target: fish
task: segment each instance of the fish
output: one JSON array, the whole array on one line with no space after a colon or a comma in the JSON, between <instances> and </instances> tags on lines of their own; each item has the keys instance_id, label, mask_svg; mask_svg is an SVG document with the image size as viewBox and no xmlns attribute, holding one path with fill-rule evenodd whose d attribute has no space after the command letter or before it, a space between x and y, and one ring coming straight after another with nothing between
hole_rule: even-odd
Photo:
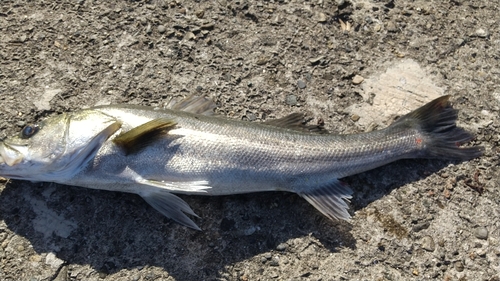
<instances>
[{"instance_id":1,"label":"fish","mask_svg":"<svg viewBox=\"0 0 500 281\"><path fill-rule=\"evenodd\" d=\"M0 142L0 176L11 179L39 182L49 182L95 189L134 193L140 196L155 209L165 216L182 225L198 230L199 226L193 221L197 216L190 206L176 194L215 196L270 191L292 192L301 196L329 219L350 220L349 205L353 192L341 179L402 159L417 158L433 158L466 161L482 156L484 148L480 146L462 146L474 138L473 134L456 125L458 115L447 96L440 97L401 117L384 129L363 133L342 135L329 133L319 126L303 124L303 114L297 113L265 122L250 122L217 116L214 112L215 104L207 98L191 96L183 100L168 102L165 109L134 105L103 105L52 116L36 124L27 125L19 133Z\"/></svg>"}]
</instances>

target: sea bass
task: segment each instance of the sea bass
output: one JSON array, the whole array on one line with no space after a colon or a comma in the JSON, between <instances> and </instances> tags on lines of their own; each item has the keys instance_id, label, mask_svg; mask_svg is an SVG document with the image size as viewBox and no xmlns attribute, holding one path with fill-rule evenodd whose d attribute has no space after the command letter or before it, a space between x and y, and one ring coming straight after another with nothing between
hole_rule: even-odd
<instances>
[{"instance_id":1,"label":"sea bass","mask_svg":"<svg viewBox=\"0 0 500 281\"><path fill-rule=\"evenodd\" d=\"M200 230L188 215L196 216L188 204L174 194L222 195L269 191L284 191L297 193L330 219L349 219L347 200L351 198L352 190L338 179L372 169L403 158L432 158L466 160L482 155L482 147L460 147L474 137L456 125L457 111L452 108L448 96L443 96L402 117L385 129L353 135L321 134L303 124L300 113L262 123L239 121L213 115L213 104L205 99L192 97L164 109L127 105L98 106L48 118L37 125L28 125L16 136L5 139L0 144L0 176L13 179L50 182L97 189L136 193L162 214L185 226Z\"/></svg>"}]
</instances>

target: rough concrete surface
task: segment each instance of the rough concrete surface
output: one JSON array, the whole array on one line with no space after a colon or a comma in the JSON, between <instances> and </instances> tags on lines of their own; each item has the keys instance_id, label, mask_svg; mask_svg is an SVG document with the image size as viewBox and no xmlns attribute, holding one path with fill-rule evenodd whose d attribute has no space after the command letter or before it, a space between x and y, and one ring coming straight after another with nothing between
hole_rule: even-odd
<instances>
[{"instance_id":1,"label":"rough concrete surface","mask_svg":"<svg viewBox=\"0 0 500 281\"><path fill-rule=\"evenodd\" d=\"M3 0L0 4L0 136L15 134L25 125L59 113L100 104L121 103L163 106L170 96L204 95L216 101L218 114L254 122L281 117L292 112L305 112L312 123L322 120L331 132L346 134L376 129L437 96L448 93L459 112L459 124L477 135L470 145L484 145L486 155L465 163L436 160L406 160L344 179L355 191L351 204L354 217L351 222L330 221L298 196L281 192L218 197L182 196L201 218L195 220L204 231L193 231L164 218L137 196L44 183L3 180L0 195L0 280L388 280L500 280L500 195L499 188L500 34L499 6L496 1L370 0L169 1L95 1L87 0L21 1Z\"/></svg>"}]
</instances>

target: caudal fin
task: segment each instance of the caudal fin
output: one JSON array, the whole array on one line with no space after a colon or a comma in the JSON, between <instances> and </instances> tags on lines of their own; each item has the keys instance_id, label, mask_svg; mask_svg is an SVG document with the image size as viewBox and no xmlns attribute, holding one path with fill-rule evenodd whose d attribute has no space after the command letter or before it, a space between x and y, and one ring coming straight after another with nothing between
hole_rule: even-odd
<instances>
[{"instance_id":1,"label":"caudal fin","mask_svg":"<svg viewBox=\"0 0 500 281\"><path fill-rule=\"evenodd\" d=\"M403 124L417 127L423 133L424 137L422 140L422 149L418 157L433 158L438 158L456 160L469 160L481 156L485 148L479 146L471 147L461 147L462 144L466 143L474 138L472 134L459 127L456 126L457 114L457 110L453 109L449 100L450 96L446 95L436 99L402 117L392 125L395 126Z\"/></svg>"}]
</instances>

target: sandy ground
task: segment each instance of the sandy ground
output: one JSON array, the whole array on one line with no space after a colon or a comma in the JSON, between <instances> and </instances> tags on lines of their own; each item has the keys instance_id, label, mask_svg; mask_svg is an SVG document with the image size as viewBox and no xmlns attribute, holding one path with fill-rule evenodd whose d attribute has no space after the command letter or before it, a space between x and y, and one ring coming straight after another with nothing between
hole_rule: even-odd
<instances>
[{"instance_id":1,"label":"sandy ground","mask_svg":"<svg viewBox=\"0 0 500 281\"><path fill-rule=\"evenodd\" d=\"M322 119L329 131L345 134L373 130L388 125L394 118L440 95L449 94L459 112L459 124L478 136L471 144L485 146L485 156L464 163L435 160L407 160L344 179L355 191L351 204L353 216L351 223L328 220L301 198L293 194L273 193L218 197L182 196L201 218L196 221L204 231L193 231L162 217L138 196L44 183L3 180L0 190L0 280L388 280L500 280L500 202L499 181L500 39L499 5L494 1L410 1L326 0L304 1L285 0L271 1L89 1L19 1L3 0L0 4L0 136L18 133L23 126L56 114L98 104L120 103L162 106L170 96L204 95L216 101L220 115L254 122L281 117L293 112L305 112L312 123Z\"/></svg>"}]
</instances>

